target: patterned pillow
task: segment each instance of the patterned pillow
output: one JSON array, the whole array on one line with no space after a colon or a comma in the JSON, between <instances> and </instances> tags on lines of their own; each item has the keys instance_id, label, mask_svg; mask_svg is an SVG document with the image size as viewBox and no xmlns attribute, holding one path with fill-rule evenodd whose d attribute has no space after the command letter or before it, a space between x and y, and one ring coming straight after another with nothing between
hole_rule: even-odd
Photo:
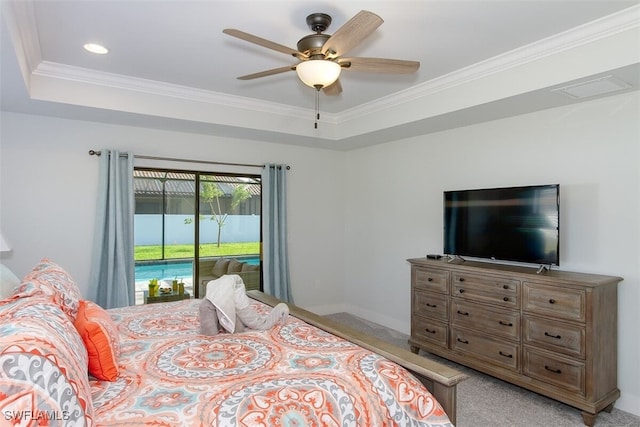
<instances>
[{"instance_id":1,"label":"patterned pillow","mask_svg":"<svg viewBox=\"0 0 640 427\"><path fill-rule=\"evenodd\" d=\"M28 296L41 293L51 297L56 304L69 316L72 321L76 319L81 294L77 285L73 278L61 267L47 258L43 258L22 281L16 292L24 296Z\"/></svg>"},{"instance_id":2,"label":"patterned pillow","mask_svg":"<svg viewBox=\"0 0 640 427\"><path fill-rule=\"evenodd\" d=\"M88 367L89 373L98 379L110 381L115 381L119 374L118 364L118 360L120 353L119 337L117 327L110 316L104 309L94 302L90 301L80 300L78 314L74 323L75 326L86 347L88 355Z\"/></svg>"},{"instance_id":3,"label":"patterned pillow","mask_svg":"<svg viewBox=\"0 0 640 427\"><path fill-rule=\"evenodd\" d=\"M68 317L49 297L36 295L26 298L18 296L0 301L0 413L6 421L18 423L35 424L42 419L52 420L52 425L94 425L93 419L94 413L90 387L87 374L87 353L77 332Z\"/></svg>"}]
</instances>

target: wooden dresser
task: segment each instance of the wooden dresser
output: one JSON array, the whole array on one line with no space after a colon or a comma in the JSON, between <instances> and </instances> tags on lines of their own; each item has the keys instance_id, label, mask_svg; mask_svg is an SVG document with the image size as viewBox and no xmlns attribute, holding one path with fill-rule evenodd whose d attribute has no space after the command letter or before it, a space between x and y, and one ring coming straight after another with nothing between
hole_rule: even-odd
<instances>
[{"instance_id":1,"label":"wooden dresser","mask_svg":"<svg viewBox=\"0 0 640 427\"><path fill-rule=\"evenodd\" d=\"M598 412L611 410L620 393L617 387L617 285L623 278L552 270L537 274L536 269L482 262L435 260L419 258L408 260L411 265L411 290L412 300L410 345L413 352L424 350L581 409L584 423L592 427Z\"/></svg>"}]
</instances>

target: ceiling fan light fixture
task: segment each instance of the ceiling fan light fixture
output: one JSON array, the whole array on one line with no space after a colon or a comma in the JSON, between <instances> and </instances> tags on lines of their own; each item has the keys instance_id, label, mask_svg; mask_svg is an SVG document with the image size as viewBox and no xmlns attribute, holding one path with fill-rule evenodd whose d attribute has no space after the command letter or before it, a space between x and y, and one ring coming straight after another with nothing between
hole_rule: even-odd
<instances>
[{"instance_id":1,"label":"ceiling fan light fixture","mask_svg":"<svg viewBox=\"0 0 640 427\"><path fill-rule=\"evenodd\" d=\"M323 88L331 85L340 77L341 67L337 62L323 59L312 59L310 60L304 61L296 66L296 72L301 81L308 86L315 88Z\"/></svg>"}]
</instances>

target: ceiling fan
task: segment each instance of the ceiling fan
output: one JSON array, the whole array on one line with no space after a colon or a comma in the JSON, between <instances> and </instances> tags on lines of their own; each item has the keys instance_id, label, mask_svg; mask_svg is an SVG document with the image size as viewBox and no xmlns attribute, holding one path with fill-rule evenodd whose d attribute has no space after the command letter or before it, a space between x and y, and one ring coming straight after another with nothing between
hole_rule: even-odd
<instances>
[{"instance_id":1,"label":"ceiling fan","mask_svg":"<svg viewBox=\"0 0 640 427\"><path fill-rule=\"evenodd\" d=\"M306 18L307 26L316 33L305 36L297 42L297 50L236 29L224 29L223 33L276 51L291 55L299 60L297 64L237 77L241 80L248 80L278 74L289 71L296 71L299 77L305 84L318 90L322 89L327 95L336 95L342 92L339 76L342 69L369 72L403 74L415 72L420 66L420 62L394 59L359 57L345 57L344 55L361 42L378 28L383 22L382 18L371 12L363 10L358 13L342 26L332 35L322 33L331 25L332 19L327 13L313 13Z\"/></svg>"}]
</instances>

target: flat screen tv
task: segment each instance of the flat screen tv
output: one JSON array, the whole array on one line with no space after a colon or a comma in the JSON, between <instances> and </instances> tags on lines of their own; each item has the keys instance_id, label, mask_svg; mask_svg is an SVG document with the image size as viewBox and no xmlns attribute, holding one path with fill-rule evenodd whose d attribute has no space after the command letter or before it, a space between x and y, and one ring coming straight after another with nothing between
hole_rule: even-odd
<instances>
[{"instance_id":1,"label":"flat screen tv","mask_svg":"<svg viewBox=\"0 0 640 427\"><path fill-rule=\"evenodd\" d=\"M537 264L542 265L559 266L559 184L516 187L451 191L444 191L444 253L448 255Z\"/></svg>"}]
</instances>

